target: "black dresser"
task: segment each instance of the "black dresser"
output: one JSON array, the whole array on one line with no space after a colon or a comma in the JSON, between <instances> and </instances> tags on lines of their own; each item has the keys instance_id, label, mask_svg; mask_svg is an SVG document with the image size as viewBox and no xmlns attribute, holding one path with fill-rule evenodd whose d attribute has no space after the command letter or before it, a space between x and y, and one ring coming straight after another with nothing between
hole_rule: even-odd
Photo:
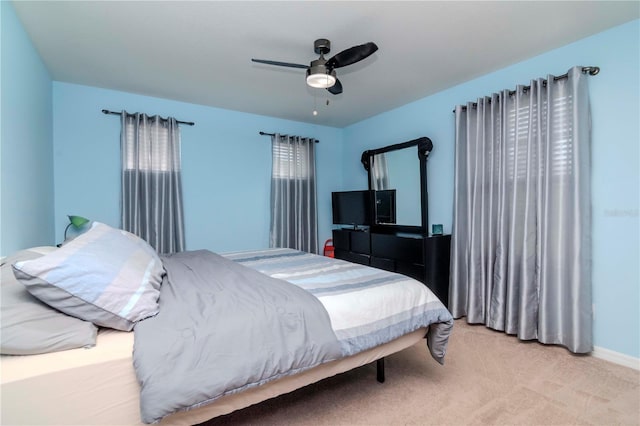
<instances>
[{"instance_id":1,"label":"black dresser","mask_svg":"<svg viewBox=\"0 0 640 426\"><path fill-rule=\"evenodd\" d=\"M449 274L451 235L426 236L419 234L396 232L374 232L345 229L333 229L333 242L335 250L335 257L341 259L407 275L426 284L443 303L448 308Z\"/></svg>"}]
</instances>

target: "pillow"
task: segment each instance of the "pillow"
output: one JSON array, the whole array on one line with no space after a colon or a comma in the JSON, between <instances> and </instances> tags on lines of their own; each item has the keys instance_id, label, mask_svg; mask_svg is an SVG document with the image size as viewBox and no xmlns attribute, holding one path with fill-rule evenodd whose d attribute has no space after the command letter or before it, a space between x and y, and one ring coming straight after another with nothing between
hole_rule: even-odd
<instances>
[{"instance_id":1,"label":"pillow","mask_svg":"<svg viewBox=\"0 0 640 426\"><path fill-rule=\"evenodd\" d=\"M154 249L137 236L122 230L112 228L99 222L94 222L89 230L65 244L61 248L38 259L18 262L13 265L15 275L27 288L30 293L47 304L67 314L101 326L130 332L136 322L157 314L159 291L164 271L162 263Z\"/></svg>"},{"instance_id":2,"label":"pillow","mask_svg":"<svg viewBox=\"0 0 640 426\"><path fill-rule=\"evenodd\" d=\"M39 258L45 253L57 250L53 247L22 250L4 259L0 269L0 353L8 355L29 355L53 352L83 347L91 347L96 345L97 328L94 324L67 315L48 306L32 296L20 282L15 278L10 265L15 262Z\"/></svg>"}]
</instances>

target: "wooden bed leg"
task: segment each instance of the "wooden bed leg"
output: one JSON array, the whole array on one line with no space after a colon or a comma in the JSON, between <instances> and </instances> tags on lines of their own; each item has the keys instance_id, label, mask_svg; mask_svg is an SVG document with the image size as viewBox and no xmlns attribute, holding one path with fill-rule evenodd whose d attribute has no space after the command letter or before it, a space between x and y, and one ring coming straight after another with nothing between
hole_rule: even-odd
<instances>
[{"instance_id":1,"label":"wooden bed leg","mask_svg":"<svg viewBox=\"0 0 640 426\"><path fill-rule=\"evenodd\" d=\"M384 357L377 360L377 381L380 383L384 383L385 379L384 361Z\"/></svg>"}]
</instances>

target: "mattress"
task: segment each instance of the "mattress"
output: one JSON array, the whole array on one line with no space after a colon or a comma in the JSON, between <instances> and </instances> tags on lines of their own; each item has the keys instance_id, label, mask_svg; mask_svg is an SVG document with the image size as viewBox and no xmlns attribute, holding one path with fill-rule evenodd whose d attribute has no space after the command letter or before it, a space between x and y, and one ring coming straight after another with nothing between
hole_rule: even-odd
<instances>
[{"instance_id":1,"label":"mattress","mask_svg":"<svg viewBox=\"0 0 640 426\"><path fill-rule=\"evenodd\" d=\"M38 355L0 357L0 398L1 406L0 423L14 425L141 425L139 410L139 388L132 364L133 333L104 329L99 333L96 347L88 349L77 349ZM209 405L192 410L178 413L165 418L160 424L191 425L243 408L366 364L411 346L424 338L428 329L422 328L388 343L346 358L324 364L296 375L284 377L265 385L223 397Z\"/></svg>"}]
</instances>

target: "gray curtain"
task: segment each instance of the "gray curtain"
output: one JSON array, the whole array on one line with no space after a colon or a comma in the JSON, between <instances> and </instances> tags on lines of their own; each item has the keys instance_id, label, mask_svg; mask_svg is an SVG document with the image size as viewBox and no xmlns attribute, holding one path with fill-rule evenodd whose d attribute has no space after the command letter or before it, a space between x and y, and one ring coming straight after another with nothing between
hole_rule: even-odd
<instances>
[{"instance_id":1,"label":"gray curtain","mask_svg":"<svg viewBox=\"0 0 640 426\"><path fill-rule=\"evenodd\" d=\"M590 113L587 79L579 66L568 71L568 78L556 79L552 76L532 81L530 87L518 86L515 93L507 91L477 100L477 104L456 107L455 193L451 261L450 309L455 318L466 316L469 323L482 323L494 329L517 335L521 339L536 339L544 343L562 345L579 354L592 351L590 143Z\"/></svg>"},{"instance_id":2,"label":"gray curtain","mask_svg":"<svg viewBox=\"0 0 640 426\"><path fill-rule=\"evenodd\" d=\"M315 139L276 134L272 138L272 161L271 206L270 247L292 248L312 253L318 253L315 165Z\"/></svg>"},{"instance_id":3,"label":"gray curtain","mask_svg":"<svg viewBox=\"0 0 640 426\"><path fill-rule=\"evenodd\" d=\"M144 114L129 114L123 111L121 117L122 199L121 212L122 228L141 237L160 253L170 253L183 251L185 247L181 173L181 143L179 126L174 118L164 119L158 116L151 117Z\"/></svg>"}]
</instances>

